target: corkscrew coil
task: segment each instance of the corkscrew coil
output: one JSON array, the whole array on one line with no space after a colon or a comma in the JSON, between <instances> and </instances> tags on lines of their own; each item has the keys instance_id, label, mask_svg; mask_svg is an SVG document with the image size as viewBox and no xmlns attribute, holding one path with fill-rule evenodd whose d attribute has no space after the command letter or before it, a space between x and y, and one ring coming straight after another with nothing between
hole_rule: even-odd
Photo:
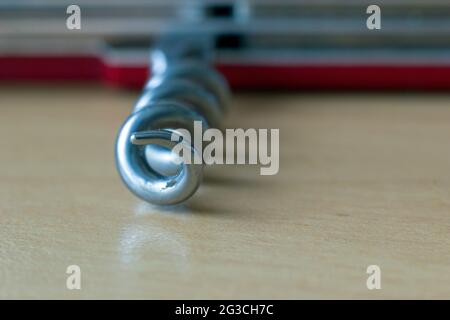
<instances>
[{"instance_id":1,"label":"corkscrew coil","mask_svg":"<svg viewBox=\"0 0 450 320\"><path fill-rule=\"evenodd\" d=\"M193 135L194 121L201 121L205 129L210 127L221 128L221 123L228 104L229 94L228 86L224 78L203 61L196 59L177 59L170 61L160 51L153 55L153 74L145 86L142 94L135 105L132 114L126 119L119 132L115 146L116 166L123 181L130 191L139 197L151 203L158 204L174 204L184 201L195 193L202 179L203 171L203 164L193 164L183 163L178 166L173 161L174 153L170 150L179 142L171 141L172 134L177 135L176 129L181 128L188 130ZM204 150L196 150L190 141L180 139L192 153L192 159L201 155Z\"/></svg>"}]
</instances>

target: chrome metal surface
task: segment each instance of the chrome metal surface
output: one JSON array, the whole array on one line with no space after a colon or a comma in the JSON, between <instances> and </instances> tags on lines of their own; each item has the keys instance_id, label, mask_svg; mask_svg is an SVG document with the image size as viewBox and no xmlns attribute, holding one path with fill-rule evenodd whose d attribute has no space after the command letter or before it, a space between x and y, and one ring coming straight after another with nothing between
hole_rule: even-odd
<instances>
[{"instance_id":1,"label":"chrome metal surface","mask_svg":"<svg viewBox=\"0 0 450 320\"><path fill-rule=\"evenodd\" d=\"M194 135L194 121L200 121L205 129L211 127L219 128L228 103L229 95L228 85L222 76L210 67L206 62L203 55L186 55L184 51L180 51L174 56L173 52L169 55L160 49L156 49L152 55L153 74L135 105L132 113L125 122L119 132L116 143L116 164L121 178L130 191L139 197L151 203L162 205L179 203L187 199L195 193L202 179L203 164L185 163L177 164L174 160L179 156L172 152L172 148L179 143L185 144L186 150L190 150L192 158L201 158L202 150L196 150L191 142L179 133L176 129L185 129ZM179 140L172 141L172 135Z\"/></svg>"}]
</instances>

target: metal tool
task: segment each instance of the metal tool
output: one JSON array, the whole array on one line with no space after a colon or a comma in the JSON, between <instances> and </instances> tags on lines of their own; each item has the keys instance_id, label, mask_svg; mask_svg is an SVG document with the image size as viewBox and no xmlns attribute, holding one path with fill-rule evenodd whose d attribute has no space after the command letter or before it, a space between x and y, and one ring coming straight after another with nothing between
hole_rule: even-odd
<instances>
[{"instance_id":1,"label":"metal tool","mask_svg":"<svg viewBox=\"0 0 450 320\"><path fill-rule=\"evenodd\" d=\"M195 193L202 179L203 164L175 164L173 160L176 156L171 149L179 142L170 140L173 134L192 151L192 157L201 157L203 150L196 150L191 142L185 139L176 129L187 129L193 136L194 121L200 121L205 129L210 127L219 128L228 103L229 95L229 88L224 78L207 64L208 48L203 45L207 42L184 39L180 42L173 37L161 43L152 53L152 76L147 83L131 114L120 129L117 139L115 149L117 169L124 183L132 193L148 202L161 205L178 203L187 199Z\"/></svg>"}]
</instances>

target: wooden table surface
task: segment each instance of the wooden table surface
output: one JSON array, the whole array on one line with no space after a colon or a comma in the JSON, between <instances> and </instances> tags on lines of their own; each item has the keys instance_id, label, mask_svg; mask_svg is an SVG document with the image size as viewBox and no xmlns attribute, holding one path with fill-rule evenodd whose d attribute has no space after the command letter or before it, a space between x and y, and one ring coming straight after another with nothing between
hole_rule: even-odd
<instances>
[{"instance_id":1,"label":"wooden table surface","mask_svg":"<svg viewBox=\"0 0 450 320\"><path fill-rule=\"evenodd\" d=\"M113 145L118 128L127 115L138 93L109 89L96 85L2 85L0 92L0 298L265 298L450 298L450 96L445 94L257 93L236 94L226 127L280 128L280 173L274 176L260 176L258 166L220 166L207 168L205 180L199 192L187 204L176 207L160 208L146 204L131 195L122 184L114 167ZM81 267L82 290L67 290L66 285L66 267L74 264ZM366 267L373 264L380 266L382 289L368 291Z\"/></svg>"}]
</instances>

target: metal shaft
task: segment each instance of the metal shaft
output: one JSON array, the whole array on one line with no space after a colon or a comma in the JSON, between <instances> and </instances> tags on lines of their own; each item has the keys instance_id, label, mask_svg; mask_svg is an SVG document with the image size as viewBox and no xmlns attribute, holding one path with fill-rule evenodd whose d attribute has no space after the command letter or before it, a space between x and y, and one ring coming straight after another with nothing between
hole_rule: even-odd
<instances>
[{"instance_id":1,"label":"metal shaft","mask_svg":"<svg viewBox=\"0 0 450 320\"><path fill-rule=\"evenodd\" d=\"M201 121L204 128L221 128L222 119L227 107L229 95L228 85L222 76L208 65L206 54L208 49L202 46L203 42L187 41L178 42L174 39L165 42L152 52L152 76L147 83L131 114L125 121L118 134L115 151L117 169L123 181L130 191L139 197L151 203L163 205L180 203L193 195L201 183L203 172L203 164L185 163L178 165L173 161L176 156L171 150L178 142L171 141L172 134L176 133L176 129L186 129L193 135L194 121ZM203 150L196 150L190 141L182 141L191 152L193 157L201 157Z\"/></svg>"}]
</instances>

